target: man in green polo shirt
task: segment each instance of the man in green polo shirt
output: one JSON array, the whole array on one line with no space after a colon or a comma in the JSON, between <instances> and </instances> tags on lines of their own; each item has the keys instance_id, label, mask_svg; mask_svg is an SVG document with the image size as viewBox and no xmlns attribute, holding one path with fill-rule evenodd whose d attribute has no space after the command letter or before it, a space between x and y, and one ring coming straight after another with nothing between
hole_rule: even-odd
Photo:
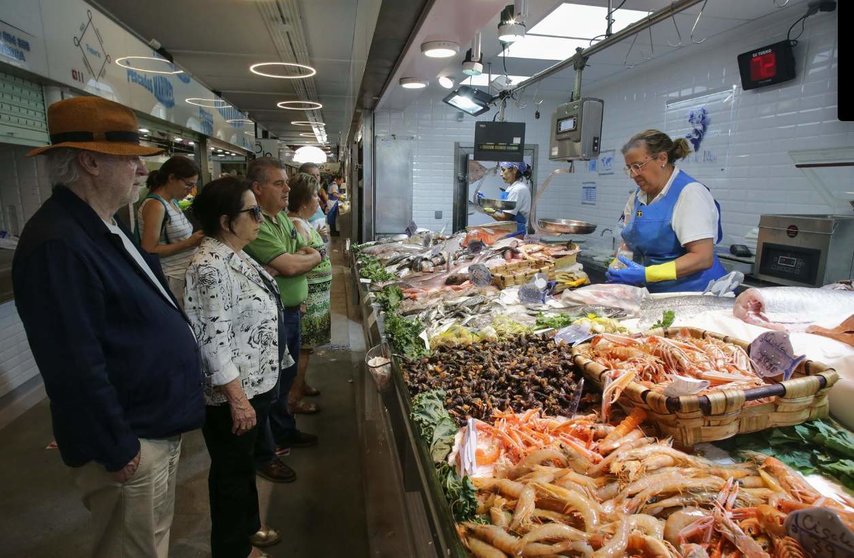
<instances>
[{"instance_id":1,"label":"man in green polo shirt","mask_svg":"<svg viewBox=\"0 0 854 558\"><path fill-rule=\"evenodd\" d=\"M255 451L257 473L272 482L293 482L297 474L277 457L291 448L317 445L317 436L299 431L293 415L288 408L288 395L297 373L300 347L300 307L307 297L308 289L305 274L321 261L321 253L308 246L304 246L286 212L288 197L287 174L283 164L275 159L267 157L253 160L248 167L247 178L265 217L256 240L247 245L245 251L264 266L274 276L279 288L284 312L284 335L280 333L280 340L285 340L295 364L280 371L277 397L271 407L268 422L260 425Z\"/></svg>"}]
</instances>

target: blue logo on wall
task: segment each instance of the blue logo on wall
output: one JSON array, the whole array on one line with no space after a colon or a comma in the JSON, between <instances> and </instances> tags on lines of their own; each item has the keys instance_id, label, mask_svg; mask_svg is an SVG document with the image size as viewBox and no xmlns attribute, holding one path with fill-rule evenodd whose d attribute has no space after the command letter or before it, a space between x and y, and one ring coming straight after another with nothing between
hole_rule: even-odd
<instances>
[{"instance_id":1,"label":"blue logo on wall","mask_svg":"<svg viewBox=\"0 0 854 558\"><path fill-rule=\"evenodd\" d=\"M710 121L710 117L705 107L700 107L690 111L688 115L688 121L692 129L690 133L685 136L691 143L695 153L698 152L699 148L706 133Z\"/></svg>"},{"instance_id":2,"label":"blue logo on wall","mask_svg":"<svg viewBox=\"0 0 854 558\"><path fill-rule=\"evenodd\" d=\"M213 120L213 113L204 109L200 107L199 110L199 118L201 126L201 132L209 136L213 136L214 132Z\"/></svg>"},{"instance_id":3,"label":"blue logo on wall","mask_svg":"<svg viewBox=\"0 0 854 558\"><path fill-rule=\"evenodd\" d=\"M146 89L166 108L171 108L175 106L173 86L168 79L161 75L150 77L128 68L127 73L127 79L129 83L134 83Z\"/></svg>"},{"instance_id":4,"label":"blue logo on wall","mask_svg":"<svg viewBox=\"0 0 854 558\"><path fill-rule=\"evenodd\" d=\"M191 82L191 78L189 74L185 72L181 72L181 73L176 74L177 78L182 82L186 84L188 84Z\"/></svg>"}]
</instances>

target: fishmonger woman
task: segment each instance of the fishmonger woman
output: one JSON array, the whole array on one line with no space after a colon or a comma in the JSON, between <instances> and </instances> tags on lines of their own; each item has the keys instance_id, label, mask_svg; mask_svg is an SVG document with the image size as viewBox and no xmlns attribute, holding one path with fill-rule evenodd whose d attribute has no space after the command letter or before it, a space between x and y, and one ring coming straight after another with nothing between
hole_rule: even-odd
<instances>
[{"instance_id":1,"label":"fishmonger woman","mask_svg":"<svg viewBox=\"0 0 854 558\"><path fill-rule=\"evenodd\" d=\"M622 234L624 247L633 253L633 261L620 255L620 261L628 267L624 269L609 269L606 275L609 282L645 285L650 292L704 291L708 284L727 274L714 252L715 245L722 237L720 210L709 189L676 166L674 162L685 157L692 151L685 137L674 140L659 130L647 130L633 136L622 148L626 173L638 186L638 190L631 194L624 210L624 227Z\"/></svg>"}]
</instances>

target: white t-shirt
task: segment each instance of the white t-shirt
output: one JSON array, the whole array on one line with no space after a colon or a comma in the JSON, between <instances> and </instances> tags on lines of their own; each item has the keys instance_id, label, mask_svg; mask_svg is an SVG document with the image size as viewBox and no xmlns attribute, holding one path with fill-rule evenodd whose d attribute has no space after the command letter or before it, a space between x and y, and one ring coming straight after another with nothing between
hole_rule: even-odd
<instances>
[{"instance_id":1,"label":"white t-shirt","mask_svg":"<svg viewBox=\"0 0 854 558\"><path fill-rule=\"evenodd\" d=\"M527 218L530 214L531 206L531 194L529 188L522 180L514 182L506 191L507 195L506 201L515 201L516 205L514 209L505 210L505 213L514 214L520 213Z\"/></svg>"},{"instance_id":2,"label":"white t-shirt","mask_svg":"<svg viewBox=\"0 0 854 558\"><path fill-rule=\"evenodd\" d=\"M719 214L712 194L705 186L698 182L691 182L684 187L677 201L674 206L671 224L679 242L683 246L691 242L709 238L717 242ZM648 205L655 203L666 195L669 190L674 179L680 171L676 166L671 176L664 188L652 201L648 201L646 193L638 191L630 195L624 210L625 223L629 225L634 213L634 204L636 193L641 204Z\"/></svg>"}]
</instances>

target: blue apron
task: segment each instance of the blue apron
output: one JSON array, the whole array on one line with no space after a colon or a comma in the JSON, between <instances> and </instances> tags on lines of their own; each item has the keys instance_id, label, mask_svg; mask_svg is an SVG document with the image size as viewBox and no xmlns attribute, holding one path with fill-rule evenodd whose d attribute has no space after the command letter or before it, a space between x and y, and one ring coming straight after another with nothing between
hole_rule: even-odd
<instances>
[{"instance_id":1,"label":"blue apron","mask_svg":"<svg viewBox=\"0 0 854 558\"><path fill-rule=\"evenodd\" d=\"M518 210L514 217L514 220L516 224L516 230L513 234L507 236L517 236L521 234L523 237L527 232L527 217L520 213ZM506 190L505 190L500 193L500 200L508 200L508 194Z\"/></svg>"},{"instance_id":2,"label":"blue apron","mask_svg":"<svg viewBox=\"0 0 854 558\"><path fill-rule=\"evenodd\" d=\"M686 250L681 246L672 226L673 211L681 193L688 184L697 181L680 170L664 197L649 205L640 204L639 197L640 189L636 192L632 217L623 230L621 235L628 247L632 249L635 261L647 266L669 262L685 254ZM708 269L673 280L647 283L646 287L651 292L703 291L711 280L715 280L727 274L715 254L712 266ZM715 201L718 212L718 231L715 243L720 242L723 236L721 224L719 203Z\"/></svg>"}]
</instances>

